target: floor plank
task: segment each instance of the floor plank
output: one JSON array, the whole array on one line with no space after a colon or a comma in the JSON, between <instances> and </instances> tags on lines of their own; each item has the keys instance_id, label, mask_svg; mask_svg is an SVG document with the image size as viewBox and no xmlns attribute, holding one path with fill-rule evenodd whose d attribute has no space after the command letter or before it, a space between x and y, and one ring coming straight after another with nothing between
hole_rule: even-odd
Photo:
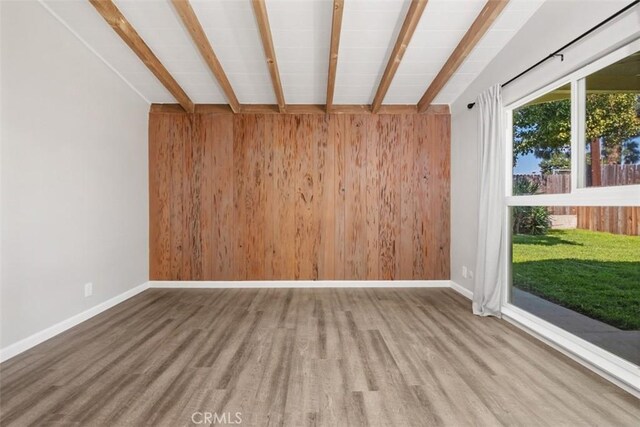
<instances>
[{"instance_id":1,"label":"floor plank","mask_svg":"<svg viewBox=\"0 0 640 427\"><path fill-rule=\"evenodd\" d=\"M371 425L375 426L472 425L639 425L640 407L638 400L564 356L502 320L472 316L468 301L449 289L151 289L0 365L0 425L190 425L208 412L234 422L239 415L243 425Z\"/></svg>"}]
</instances>

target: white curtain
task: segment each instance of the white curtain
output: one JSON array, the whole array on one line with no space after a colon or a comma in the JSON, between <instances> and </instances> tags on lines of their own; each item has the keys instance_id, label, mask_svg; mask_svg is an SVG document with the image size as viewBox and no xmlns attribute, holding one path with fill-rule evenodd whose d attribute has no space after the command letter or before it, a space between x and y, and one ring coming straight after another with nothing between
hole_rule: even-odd
<instances>
[{"instance_id":1,"label":"white curtain","mask_svg":"<svg viewBox=\"0 0 640 427\"><path fill-rule=\"evenodd\" d=\"M504 145L505 136L501 92L501 87L496 85L483 92L478 98L476 104L479 116L479 159L480 163L479 186L478 242L475 269L476 273L473 300L473 313L482 316L500 316L504 275L500 261L504 250L503 243L504 203Z\"/></svg>"}]
</instances>

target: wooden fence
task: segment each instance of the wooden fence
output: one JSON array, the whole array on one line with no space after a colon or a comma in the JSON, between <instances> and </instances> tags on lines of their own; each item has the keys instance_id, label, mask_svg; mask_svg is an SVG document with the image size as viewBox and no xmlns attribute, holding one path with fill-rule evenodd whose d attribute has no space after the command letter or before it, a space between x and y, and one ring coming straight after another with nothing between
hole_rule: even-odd
<instances>
[{"instance_id":1,"label":"wooden fence","mask_svg":"<svg viewBox=\"0 0 640 427\"><path fill-rule=\"evenodd\" d=\"M571 176L567 172L562 174L548 175L544 177L539 176L540 182L541 180L539 189L541 194L556 194L569 193L571 190ZM561 206L554 207L550 207L549 210L552 215L575 215L576 213L575 207Z\"/></svg>"},{"instance_id":2,"label":"wooden fence","mask_svg":"<svg viewBox=\"0 0 640 427\"><path fill-rule=\"evenodd\" d=\"M587 207L555 206L547 208L552 215L577 215L577 228L618 234L640 235L640 206L624 207ZM640 165L604 165L601 169L601 186L640 184ZM518 175L527 179L537 182L539 186L538 194L556 194L569 193L571 188L570 174L565 173L545 176L535 175ZM587 175L587 186L591 184L591 174Z\"/></svg>"},{"instance_id":3,"label":"wooden fence","mask_svg":"<svg viewBox=\"0 0 640 427\"><path fill-rule=\"evenodd\" d=\"M640 184L640 165L605 165L601 167L601 174L600 178L601 182L600 186L612 186L621 185ZM586 179L588 187L592 185L592 173L587 173Z\"/></svg>"},{"instance_id":4,"label":"wooden fence","mask_svg":"<svg viewBox=\"0 0 640 427\"><path fill-rule=\"evenodd\" d=\"M616 234L620 234L640 236L640 206L635 206L631 207L575 207L577 216L577 228L595 231L603 231Z\"/></svg>"}]
</instances>

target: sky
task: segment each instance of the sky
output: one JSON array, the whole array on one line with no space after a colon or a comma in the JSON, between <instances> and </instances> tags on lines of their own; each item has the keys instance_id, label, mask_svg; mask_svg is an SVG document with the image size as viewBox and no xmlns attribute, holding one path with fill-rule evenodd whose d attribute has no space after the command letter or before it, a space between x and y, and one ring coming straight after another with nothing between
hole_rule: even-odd
<instances>
[{"instance_id":1,"label":"sky","mask_svg":"<svg viewBox=\"0 0 640 427\"><path fill-rule=\"evenodd\" d=\"M532 153L526 155L518 157L516 166L513 173L516 174L525 174L540 173L539 163L541 159L534 157L536 156Z\"/></svg>"}]
</instances>

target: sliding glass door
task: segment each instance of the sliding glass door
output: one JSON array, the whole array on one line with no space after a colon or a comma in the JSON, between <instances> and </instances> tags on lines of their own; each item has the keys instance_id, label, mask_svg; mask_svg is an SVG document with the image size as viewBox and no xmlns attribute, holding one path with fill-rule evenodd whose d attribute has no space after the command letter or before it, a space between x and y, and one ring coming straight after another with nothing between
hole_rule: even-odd
<instances>
[{"instance_id":1,"label":"sliding glass door","mask_svg":"<svg viewBox=\"0 0 640 427\"><path fill-rule=\"evenodd\" d=\"M630 221L637 213L638 208L619 206L608 207L592 206L569 207L561 206L513 207L514 228L511 237L511 278L512 282L511 303L640 367L640 240ZM530 221L535 223L544 222L534 235L529 228L516 230L516 221Z\"/></svg>"},{"instance_id":2,"label":"sliding glass door","mask_svg":"<svg viewBox=\"0 0 640 427\"><path fill-rule=\"evenodd\" d=\"M507 107L508 133L506 207L510 220L505 229L508 257L504 260L508 279L505 312L526 313L527 318L573 343L588 356L589 351L637 375L640 364L640 41L635 41L574 73L561 81Z\"/></svg>"}]
</instances>

